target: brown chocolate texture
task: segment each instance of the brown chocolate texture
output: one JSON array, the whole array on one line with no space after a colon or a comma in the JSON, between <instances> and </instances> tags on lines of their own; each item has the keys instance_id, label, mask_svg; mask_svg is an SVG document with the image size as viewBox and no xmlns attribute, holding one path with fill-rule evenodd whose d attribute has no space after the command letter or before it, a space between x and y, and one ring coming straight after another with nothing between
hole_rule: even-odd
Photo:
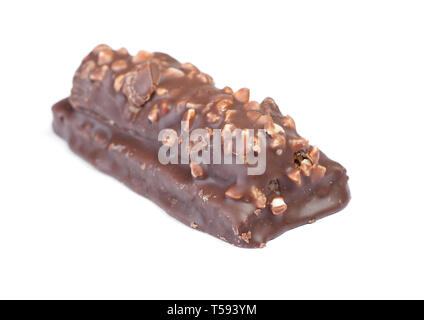
<instances>
[{"instance_id":1,"label":"brown chocolate texture","mask_svg":"<svg viewBox=\"0 0 424 320\"><path fill-rule=\"evenodd\" d=\"M228 87L216 89L211 78L189 63L180 63L166 54L141 51L133 57L124 49L114 50L105 45L99 45L85 58L75 74L71 96L53 107L55 132L65 139L73 150L99 169L115 177L140 194L146 196L183 223L241 247L263 247L266 242L294 227L311 222L340 210L347 205L350 198L347 182L346 170L339 164L327 158L320 150L298 134L293 119L287 115L283 116L272 98L267 98L260 103L249 100L249 90L244 88L234 92ZM191 164L161 165L157 158L159 147L158 134L161 129L169 128L181 133L181 120L188 120L190 132L197 128L232 130L236 128L245 129L265 129L267 136L266 146L254 145L266 153L266 171L263 175L248 176L246 164Z\"/></svg>"}]
</instances>

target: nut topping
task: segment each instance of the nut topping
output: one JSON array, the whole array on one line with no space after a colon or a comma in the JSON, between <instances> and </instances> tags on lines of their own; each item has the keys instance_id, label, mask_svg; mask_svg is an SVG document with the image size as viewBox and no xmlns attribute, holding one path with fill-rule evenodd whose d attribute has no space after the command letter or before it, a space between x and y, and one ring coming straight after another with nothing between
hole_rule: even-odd
<instances>
[{"instance_id":1,"label":"nut topping","mask_svg":"<svg viewBox=\"0 0 424 320\"><path fill-rule=\"evenodd\" d=\"M288 178L298 186L301 186L301 177L300 170L298 169L293 169L287 174Z\"/></svg>"},{"instance_id":2,"label":"nut topping","mask_svg":"<svg viewBox=\"0 0 424 320\"><path fill-rule=\"evenodd\" d=\"M233 94L235 98L236 99L241 102L243 103L247 103L249 101L250 95L250 90L247 88L241 88Z\"/></svg>"},{"instance_id":3,"label":"nut topping","mask_svg":"<svg viewBox=\"0 0 424 320\"><path fill-rule=\"evenodd\" d=\"M132 62L135 64L139 64L144 61L154 56L153 55L153 54L149 52L141 50L132 58Z\"/></svg>"},{"instance_id":4,"label":"nut topping","mask_svg":"<svg viewBox=\"0 0 424 320\"><path fill-rule=\"evenodd\" d=\"M226 86L221 90L228 94L233 94L233 91L230 87Z\"/></svg>"},{"instance_id":5,"label":"nut topping","mask_svg":"<svg viewBox=\"0 0 424 320\"><path fill-rule=\"evenodd\" d=\"M237 112L236 110L227 110L225 114L225 116L224 121L227 122L231 121L231 120Z\"/></svg>"},{"instance_id":6,"label":"nut topping","mask_svg":"<svg viewBox=\"0 0 424 320\"><path fill-rule=\"evenodd\" d=\"M271 202L271 210L273 214L277 216L282 214L282 213L286 211L287 207L287 206L282 197L275 197Z\"/></svg>"},{"instance_id":7,"label":"nut topping","mask_svg":"<svg viewBox=\"0 0 424 320\"><path fill-rule=\"evenodd\" d=\"M257 208L265 208L267 200L267 199L264 193L259 189L253 186L250 190L250 194Z\"/></svg>"},{"instance_id":8,"label":"nut topping","mask_svg":"<svg viewBox=\"0 0 424 320\"><path fill-rule=\"evenodd\" d=\"M243 194L240 187L236 185L234 185L230 187L225 193L226 196L232 199L238 200L242 198L243 196Z\"/></svg>"},{"instance_id":9,"label":"nut topping","mask_svg":"<svg viewBox=\"0 0 424 320\"><path fill-rule=\"evenodd\" d=\"M192 125L194 120L195 116L196 113L194 109L188 109L184 114L182 120L182 121L186 122L184 124L183 130L188 131Z\"/></svg>"},{"instance_id":10,"label":"nut topping","mask_svg":"<svg viewBox=\"0 0 424 320\"><path fill-rule=\"evenodd\" d=\"M313 146L309 152L308 154L310 159L311 160L313 164L317 164L319 160L320 151L319 150L316 146Z\"/></svg>"},{"instance_id":11,"label":"nut topping","mask_svg":"<svg viewBox=\"0 0 424 320\"><path fill-rule=\"evenodd\" d=\"M152 123L158 121L159 117L159 109L157 104L153 106L149 113L147 117Z\"/></svg>"},{"instance_id":12,"label":"nut topping","mask_svg":"<svg viewBox=\"0 0 424 320\"><path fill-rule=\"evenodd\" d=\"M261 115L261 113L257 111L250 111L252 110L246 112L246 114L247 118L254 123Z\"/></svg>"},{"instance_id":13,"label":"nut topping","mask_svg":"<svg viewBox=\"0 0 424 320\"><path fill-rule=\"evenodd\" d=\"M165 75L171 77L176 78L180 78L185 76L184 72L176 68L172 67L165 69Z\"/></svg>"},{"instance_id":14,"label":"nut topping","mask_svg":"<svg viewBox=\"0 0 424 320\"><path fill-rule=\"evenodd\" d=\"M305 139L301 137L299 138L291 139L289 142L290 146L292 150L303 149L307 148L309 144L308 140Z\"/></svg>"},{"instance_id":15,"label":"nut topping","mask_svg":"<svg viewBox=\"0 0 424 320\"><path fill-rule=\"evenodd\" d=\"M251 238L251 231L246 232L248 233L243 233L242 232L241 237L246 243L250 243L249 242Z\"/></svg>"},{"instance_id":16,"label":"nut topping","mask_svg":"<svg viewBox=\"0 0 424 320\"><path fill-rule=\"evenodd\" d=\"M294 120L288 115L287 115L282 118L283 127L284 125L287 128L295 130L296 128Z\"/></svg>"},{"instance_id":17,"label":"nut topping","mask_svg":"<svg viewBox=\"0 0 424 320\"><path fill-rule=\"evenodd\" d=\"M300 167L299 167L302 172L305 176L309 176L311 172L312 167L312 163L309 159L305 159L301 161Z\"/></svg>"},{"instance_id":18,"label":"nut topping","mask_svg":"<svg viewBox=\"0 0 424 320\"><path fill-rule=\"evenodd\" d=\"M210 123L216 123L220 120L220 116L217 114L213 112L208 112L206 115L206 121Z\"/></svg>"},{"instance_id":19,"label":"nut topping","mask_svg":"<svg viewBox=\"0 0 424 320\"><path fill-rule=\"evenodd\" d=\"M94 52L95 54L105 50L111 50L110 46L103 44L101 44L97 46L92 50L93 54Z\"/></svg>"},{"instance_id":20,"label":"nut topping","mask_svg":"<svg viewBox=\"0 0 424 320\"><path fill-rule=\"evenodd\" d=\"M322 179L324 176L326 172L326 168L320 165L314 165L311 172L311 179L312 183L314 183Z\"/></svg>"},{"instance_id":21,"label":"nut topping","mask_svg":"<svg viewBox=\"0 0 424 320\"><path fill-rule=\"evenodd\" d=\"M114 81L114 88L116 92L119 92L121 89L122 88L124 75L123 74L118 76L117 76Z\"/></svg>"},{"instance_id":22,"label":"nut topping","mask_svg":"<svg viewBox=\"0 0 424 320\"><path fill-rule=\"evenodd\" d=\"M249 101L251 102L248 102L243 105L243 109L246 110L260 110L261 108L260 104L258 102L254 101Z\"/></svg>"},{"instance_id":23,"label":"nut topping","mask_svg":"<svg viewBox=\"0 0 424 320\"><path fill-rule=\"evenodd\" d=\"M220 100L216 105L218 112L222 113L228 110L233 104L233 102L232 101L228 99L223 99L225 100Z\"/></svg>"},{"instance_id":24,"label":"nut topping","mask_svg":"<svg viewBox=\"0 0 424 320\"><path fill-rule=\"evenodd\" d=\"M168 94L168 90L165 88L158 88L156 89L156 93L158 96L162 96Z\"/></svg>"},{"instance_id":25,"label":"nut topping","mask_svg":"<svg viewBox=\"0 0 424 320\"><path fill-rule=\"evenodd\" d=\"M198 227L198 226L193 220L190 224L190 228L191 227L195 229L199 228Z\"/></svg>"},{"instance_id":26,"label":"nut topping","mask_svg":"<svg viewBox=\"0 0 424 320\"><path fill-rule=\"evenodd\" d=\"M88 60L90 61L86 61L82 66L79 71L79 74L82 79L87 79L89 76L91 71L93 71L96 67L96 63L92 60Z\"/></svg>"},{"instance_id":27,"label":"nut topping","mask_svg":"<svg viewBox=\"0 0 424 320\"><path fill-rule=\"evenodd\" d=\"M90 75L90 80L94 81L98 81L99 82L103 81L108 70L109 69L107 65L103 65L102 67L99 67L94 70Z\"/></svg>"},{"instance_id":28,"label":"nut topping","mask_svg":"<svg viewBox=\"0 0 424 320\"><path fill-rule=\"evenodd\" d=\"M125 70L128 66L126 61L122 59L120 60L118 60L112 63L111 68L114 72L119 72Z\"/></svg>"},{"instance_id":29,"label":"nut topping","mask_svg":"<svg viewBox=\"0 0 424 320\"><path fill-rule=\"evenodd\" d=\"M184 63L179 66L184 70L189 71L199 72L198 68L196 67L192 64L188 62Z\"/></svg>"},{"instance_id":30,"label":"nut topping","mask_svg":"<svg viewBox=\"0 0 424 320\"><path fill-rule=\"evenodd\" d=\"M123 47L119 49L116 51L116 52L121 55L127 55L125 56L129 55L129 53L127 49Z\"/></svg>"},{"instance_id":31,"label":"nut topping","mask_svg":"<svg viewBox=\"0 0 424 320\"><path fill-rule=\"evenodd\" d=\"M98 65L103 65L108 64L113 61L114 53L112 50L108 49L105 50L99 52L98 57Z\"/></svg>"},{"instance_id":32,"label":"nut topping","mask_svg":"<svg viewBox=\"0 0 424 320\"><path fill-rule=\"evenodd\" d=\"M194 178L202 177L204 174L204 172L202 166L197 163L193 162L191 162L190 165L191 173Z\"/></svg>"}]
</instances>

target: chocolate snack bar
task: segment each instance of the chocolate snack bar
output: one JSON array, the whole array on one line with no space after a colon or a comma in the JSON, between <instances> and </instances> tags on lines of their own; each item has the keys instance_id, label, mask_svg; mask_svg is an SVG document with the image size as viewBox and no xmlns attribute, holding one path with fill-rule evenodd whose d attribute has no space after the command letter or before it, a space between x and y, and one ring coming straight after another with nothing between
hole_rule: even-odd
<instances>
[{"instance_id":1,"label":"chocolate snack bar","mask_svg":"<svg viewBox=\"0 0 424 320\"><path fill-rule=\"evenodd\" d=\"M85 58L75 74L71 96L53 106L53 130L68 142L70 148L100 170L118 179L138 193L152 200L174 217L192 228L203 231L239 247L257 248L289 229L314 221L344 208L350 199L346 171L341 165L331 160L315 146L310 146L307 140L298 134L293 119L287 115L283 116L273 99L267 98L260 103L249 100L249 89L243 88L234 92L229 86L222 89L215 88L212 78L189 63L181 63L166 54L141 51L132 57L125 49L113 50L107 45L99 45ZM246 161L247 151L241 153L230 144L232 163L201 163L191 160L183 162L183 149L192 147L192 141L183 147L183 132L194 133L197 129L205 129L211 142L218 131L234 133L239 129L247 140L248 129L265 132L264 140L254 136L248 146L255 155L263 155L266 160L263 172L249 173L254 166ZM182 150L170 163L164 164L158 155L164 146L176 147ZM210 158L223 153L228 146L224 142L219 148L212 146ZM177 137L160 138L163 129L176 131ZM245 161L237 162L236 157L244 157Z\"/></svg>"}]
</instances>

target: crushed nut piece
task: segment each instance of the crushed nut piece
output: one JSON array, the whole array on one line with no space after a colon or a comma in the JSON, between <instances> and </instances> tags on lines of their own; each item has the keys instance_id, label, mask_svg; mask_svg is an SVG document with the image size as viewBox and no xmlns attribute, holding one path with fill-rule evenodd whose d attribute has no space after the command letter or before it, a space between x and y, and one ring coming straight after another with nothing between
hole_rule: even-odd
<instances>
[{"instance_id":1,"label":"crushed nut piece","mask_svg":"<svg viewBox=\"0 0 424 320\"><path fill-rule=\"evenodd\" d=\"M184 70L189 71L199 72L199 69L192 64L188 62L184 63L179 66Z\"/></svg>"},{"instance_id":2,"label":"crushed nut piece","mask_svg":"<svg viewBox=\"0 0 424 320\"><path fill-rule=\"evenodd\" d=\"M300 169L305 176L309 176L311 172L312 167L312 163L309 159L306 159L302 160L300 165Z\"/></svg>"},{"instance_id":3,"label":"crushed nut piece","mask_svg":"<svg viewBox=\"0 0 424 320\"><path fill-rule=\"evenodd\" d=\"M276 152L277 155L280 156L283 154L283 150L281 149L277 149Z\"/></svg>"},{"instance_id":4,"label":"crushed nut piece","mask_svg":"<svg viewBox=\"0 0 424 320\"><path fill-rule=\"evenodd\" d=\"M250 110L246 112L246 115L248 119L254 123L261 115L261 113L257 111L254 111Z\"/></svg>"},{"instance_id":5,"label":"crushed nut piece","mask_svg":"<svg viewBox=\"0 0 424 320\"><path fill-rule=\"evenodd\" d=\"M266 247L266 243L260 243L259 248L265 248Z\"/></svg>"},{"instance_id":6,"label":"crushed nut piece","mask_svg":"<svg viewBox=\"0 0 424 320\"><path fill-rule=\"evenodd\" d=\"M221 90L228 94L233 94L233 91L230 87L226 86Z\"/></svg>"},{"instance_id":7,"label":"crushed nut piece","mask_svg":"<svg viewBox=\"0 0 424 320\"><path fill-rule=\"evenodd\" d=\"M169 91L165 88L158 88L156 89L156 93L158 96L162 96L167 94L168 92Z\"/></svg>"},{"instance_id":8,"label":"crushed nut piece","mask_svg":"<svg viewBox=\"0 0 424 320\"><path fill-rule=\"evenodd\" d=\"M111 50L111 47L107 45L103 44L101 44L97 46L91 51L94 53L98 53L105 50Z\"/></svg>"},{"instance_id":9,"label":"crushed nut piece","mask_svg":"<svg viewBox=\"0 0 424 320\"><path fill-rule=\"evenodd\" d=\"M271 202L271 210L273 214L277 216L282 214L282 213L286 211L287 207L287 206L282 197L275 197Z\"/></svg>"},{"instance_id":10,"label":"crushed nut piece","mask_svg":"<svg viewBox=\"0 0 424 320\"><path fill-rule=\"evenodd\" d=\"M87 60L82 66L79 71L80 77L83 79L87 79L89 76L91 71L93 71L96 67L96 63L92 60Z\"/></svg>"},{"instance_id":11,"label":"crushed nut piece","mask_svg":"<svg viewBox=\"0 0 424 320\"><path fill-rule=\"evenodd\" d=\"M153 55L153 54L149 52L141 50L132 58L132 61L134 64L138 64L154 56Z\"/></svg>"},{"instance_id":12,"label":"crushed nut piece","mask_svg":"<svg viewBox=\"0 0 424 320\"><path fill-rule=\"evenodd\" d=\"M160 103L160 111L161 115L166 115L169 111L170 110L169 105L167 100L162 100Z\"/></svg>"},{"instance_id":13,"label":"crushed nut piece","mask_svg":"<svg viewBox=\"0 0 424 320\"><path fill-rule=\"evenodd\" d=\"M247 88L241 88L233 94L235 98L236 99L241 102L246 103L249 101L250 95L250 90Z\"/></svg>"},{"instance_id":14,"label":"crushed nut piece","mask_svg":"<svg viewBox=\"0 0 424 320\"><path fill-rule=\"evenodd\" d=\"M196 78L202 82L206 84L211 84L213 83L213 79L209 75L202 73L198 73L197 75L196 73Z\"/></svg>"},{"instance_id":15,"label":"crushed nut piece","mask_svg":"<svg viewBox=\"0 0 424 320\"><path fill-rule=\"evenodd\" d=\"M182 129L186 131L188 131L192 125L194 120L195 116L196 113L194 109L188 109L184 114L182 120L183 121L185 122L185 126Z\"/></svg>"},{"instance_id":16,"label":"crushed nut piece","mask_svg":"<svg viewBox=\"0 0 424 320\"><path fill-rule=\"evenodd\" d=\"M311 179L312 183L314 183L320 180L324 177L326 172L326 168L324 166L318 165L314 165L311 171Z\"/></svg>"},{"instance_id":17,"label":"crushed nut piece","mask_svg":"<svg viewBox=\"0 0 424 320\"><path fill-rule=\"evenodd\" d=\"M295 124L294 120L288 115L287 115L282 118L283 127L284 125L287 128L295 130L296 127Z\"/></svg>"},{"instance_id":18,"label":"crushed nut piece","mask_svg":"<svg viewBox=\"0 0 424 320\"><path fill-rule=\"evenodd\" d=\"M191 227L195 229L199 228L198 227L198 226L193 220L190 224L190 228Z\"/></svg>"},{"instance_id":19,"label":"crushed nut piece","mask_svg":"<svg viewBox=\"0 0 424 320\"><path fill-rule=\"evenodd\" d=\"M220 116L217 114L213 112L208 112L206 115L206 121L210 123L216 123L220 120Z\"/></svg>"},{"instance_id":20,"label":"crushed nut piece","mask_svg":"<svg viewBox=\"0 0 424 320\"><path fill-rule=\"evenodd\" d=\"M289 143L292 150L300 149L304 149L308 147L309 143L308 140L305 139L301 137L299 138L291 139Z\"/></svg>"},{"instance_id":21,"label":"crushed nut piece","mask_svg":"<svg viewBox=\"0 0 424 320\"><path fill-rule=\"evenodd\" d=\"M262 210L258 208L259 209L254 210L254 214L257 216L262 213Z\"/></svg>"},{"instance_id":22,"label":"crushed nut piece","mask_svg":"<svg viewBox=\"0 0 424 320\"><path fill-rule=\"evenodd\" d=\"M226 111L233 105L233 101L232 101L228 99L223 99L216 104L216 109L217 107L218 112L222 113Z\"/></svg>"},{"instance_id":23,"label":"crushed nut piece","mask_svg":"<svg viewBox=\"0 0 424 320\"><path fill-rule=\"evenodd\" d=\"M158 121L159 117L159 109L157 104L153 106L148 115L148 120L152 122L152 123Z\"/></svg>"},{"instance_id":24,"label":"crushed nut piece","mask_svg":"<svg viewBox=\"0 0 424 320\"><path fill-rule=\"evenodd\" d=\"M111 68L114 72L119 72L125 70L128 66L126 61L122 59L120 60L118 60L112 63Z\"/></svg>"},{"instance_id":25,"label":"crushed nut piece","mask_svg":"<svg viewBox=\"0 0 424 320\"><path fill-rule=\"evenodd\" d=\"M310 159L311 160L313 164L317 164L319 160L320 151L319 150L316 146L313 146L309 152L308 154Z\"/></svg>"},{"instance_id":26,"label":"crushed nut piece","mask_svg":"<svg viewBox=\"0 0 424 320\"><path fill-rule=\"evenodd\" d=\"M231 121L231 120L237 112L236 110L227 110L225 114L225 122L227 122Z\"/></svg>"},{"instance_id":27,"label":"crushed nut piece","mask_svg":"<svg viewBox=\"0 0 424 320\"><path fill-rule=\"evenodd\" d=\"M242 198L243 197L243 193L240 187L236 185L234 185L230 187L225 193L226 196L232 199L238 200Z\"/></svg>"},{"instance_id":28,"label":"crushed nut piece","mask_svg":"<svg viewBox=\"0 0 424 320\"><path fill-rule=\"evenodd\" d=\"M103 66L96 68L90 75L90 80L94 81L98 81L99 82L103 81L109 68L108 67L107 65L103 65Z\"/></svg>"},{"instance_id":29,"label":"crushed nut piece","mask_svg":"<svg viewBox=\"0 0 424 320\"><path fill-rule=\"evenodd\" d=\"M184 72L176 68L172 67L165 69L165 75L170 77L179 78L184 77Z\"/></svg>"},{"instance_id":30,"label":"crushed nut piece","mask_svg":"<svg viewBox=\"0 0 424 320\"><path fill-rule=\"evenodd\" d=\"M204 105L199 103L187 102L186 104L186 108L191 108L197 110L201 109Z\"/></svg>"},{"instance_id":31,"label":"crushed nut piece","mask_svg":"<svg viewBox=\"0 0 424 320\"><path fill-rule=\"evenodd\" d=\"M194 178L202 177L204 173L202 166L200 164L193 162L191 162L190 165L191 173Z\"/></svg>"},{"instance_id":32,"label":"crushed nut piece","mask_svg":"<svg viewBox=\"0 0 424 320\"><path fill-rule=\"evenodd\" d=\"M119 92L121 89L122 88L124 75L123 74L118 76L117 76L114 81L114 88L116 92Z\"/></svg>"},{"instance_id":33,"label":"crushed nut piece","mask_svg":"<svg viewBox=\"0 0 424 320\"><path fill-rule=\"evenodd\" d=\"M243 233L241 234L241 238L247 243L249 243L249 241L251 238L251 231L246 232L248 233Z\"/></svg>"},{"instance_id":34,"label":"crushed nut piece","mask_svg":"<svg viewBox=\"0 0 424 320\"><path fill-rule=\"evenodd\" d=\"M287 175L289 179L293 182L298 186L301 186L301 177L300 170L296 168L296 169L291 170Z\"/></svg>"},{"instance_id":35,"label":"crushed nut piece","mask_svg":"<svg viewBox=\"0 0 424 320\"><path fill-rule=\"evenodd\" d=\"M251 101L249 102L248 102L243 105L243 109L246 110L260 110L261 108L260 104L256 101Z\"/></svg>"},{"instance_id":36,"label":"crushed nut piece","mask_svg":"<svg viewBox=\"0 0 424 320\"><path fill-rule=\"evenodd\" d=\"M277 149L285 146L286 142L286 140L284 136L282 135L276 135L271 142L270 147L273 149Z\"/></svg>"},{"instance_id":37,"label":"crushed nut piece","mask_svg":"<svg viewBox=\"0 0 424 320\"><path fill-rule=\"evenodd\" d=\"M267 199L264 193L259 189L254 186L250 188L250 194L257 208L265 208L267 200Z\"/></svg>"},{"instance_id":38,"label":"crushed nut piece","mask_svg":"<svg viewBox=\"0 0 424 320\"><path fill-rule=\"evenodd\" d=\"M114 56L114 52L112 50L108 49L99 52L98 57L98 65L103 65L108 64L112 61Z\"/></svg>"},{"instance_id":39,"label":"crushed nut piece","mask_svg":"<svg viewBox=\"0 0 424 320\"><path fill-rule=\"evenodd\" d=\"M116 52L121 55L129 55L129 53L127 49L123 47L119 49L116 51Z\"/></svg>"}]
</instances>

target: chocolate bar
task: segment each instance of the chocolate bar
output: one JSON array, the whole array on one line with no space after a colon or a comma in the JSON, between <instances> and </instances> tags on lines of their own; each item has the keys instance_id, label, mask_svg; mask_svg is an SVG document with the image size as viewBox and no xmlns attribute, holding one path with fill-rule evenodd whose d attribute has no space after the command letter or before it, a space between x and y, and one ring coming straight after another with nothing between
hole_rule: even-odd
<instances>
[{"instance_id":1,"label":"chocolate bar","mask_svg":"<svg viewBox=\"0 0 424 320\"><path fill-rule=\"evenodd\" d=\"M108 45L99 45L85 58L75 74L71 96L53 105L54 131L68 142L70 148L100 170L118 179L138 193L152 200L172 216L192 228L203 231L239 247L262 248L266 242L295 227L312 222L343 209L350 200L346 171L341 165L331 160L315 146L310 146L307 140L298 134L293 119L287 115L283 116L274 100L266 97L261 103L249 100L249 89L243 88L235 92L229 87L219 89L214 86L213 79L190 63L181 63L166 54L141 51L132 57L125 49L113 50ZM201 144L191 138L200 130L208 134ZM192 156L194 150L203 154L203 162ZM165 146L164 156L169 156L165 162L160 158ZM245 142L245 148L237 149L240 141ZM228 134L230 144L219 133ZM169 155L173 151L178 151L177 155Z\"/></svg>"}]
</instances>

